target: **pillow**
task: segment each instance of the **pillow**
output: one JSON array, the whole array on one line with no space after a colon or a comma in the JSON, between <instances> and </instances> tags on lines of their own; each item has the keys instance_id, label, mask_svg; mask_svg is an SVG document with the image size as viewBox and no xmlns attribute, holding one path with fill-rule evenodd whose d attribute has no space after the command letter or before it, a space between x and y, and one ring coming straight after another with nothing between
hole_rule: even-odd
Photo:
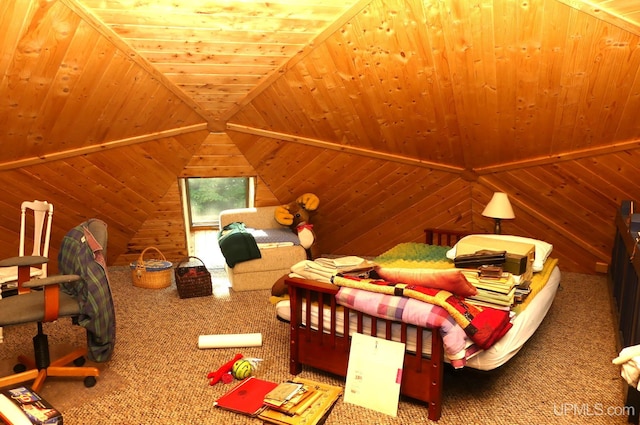
<instances>
[{"instance_id":1,"label":"pillow","mask_svg":"<svg viewBox=\"0 0 640 425\"><path fill-rule=\"evenodd\" d=\"M477 294L477 289L470 283L459 269L447 269L449 270L435 269L405 268L397 268L378 266L376 271L380 277L387 281L394 283L404 283L438 289L442 289L462 297L469 297Z\"/></svg>"},{"instance_id":2,"label":"pillow","mask_svg":"<svg viewBox=\"0 0 640 425\"><path fill-rule=\"evenodd\" d=\"M468 235L471 236L480 236L500 240L532 244L535 246L535 258L532 267L533 272L538 272L542 271L545 262L552 251L553 245L544 241L520 236L510 235L480 234L476 235ZM454 260L456 256L456 250L457 242L455 246L448 251L447 250L446 257L451 260ZM463 237L458 243L464 240L467 237Z\"/></svg>"},{"instance_id":3,"label":"pillow","mask_svg":"<svg viewBox=\"0 0 640 425\"><path fill-rule=\"evenodd\" d=\"M248 229L253 236L258 244L279 243L288 243L294 245L299 245L300 243L298 236L291 229L283 227L283 228L255 229Z\"/></svg>"}]
</instances>

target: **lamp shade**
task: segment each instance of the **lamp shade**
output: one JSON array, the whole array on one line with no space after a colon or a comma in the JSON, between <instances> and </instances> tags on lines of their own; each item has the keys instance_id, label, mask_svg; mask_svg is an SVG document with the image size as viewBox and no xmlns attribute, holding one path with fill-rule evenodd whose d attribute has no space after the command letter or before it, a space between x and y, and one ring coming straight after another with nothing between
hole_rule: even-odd
<instances>
[{"instance_id":1,"label":"lamp shade","mask_svg":"<svg viewBox=\"0 0 640 425\"><path fill-rule=\"evenodd\" d=\"M508 198L507 194L502 192L495 192L492 198L483 211L482 215L486 217L501 219L511 219L515 218L513 210Z\"/></svg>"}]
</instances>

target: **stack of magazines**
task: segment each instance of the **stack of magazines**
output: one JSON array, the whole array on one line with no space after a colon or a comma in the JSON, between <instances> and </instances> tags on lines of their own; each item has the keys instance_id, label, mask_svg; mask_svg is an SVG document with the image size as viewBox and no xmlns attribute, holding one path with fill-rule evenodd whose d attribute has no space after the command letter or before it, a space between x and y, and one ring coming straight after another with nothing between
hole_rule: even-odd
<instances>
[{"instance_id":1,"label":"stack of magazines","mask_svg":"<svg viewBox=\"0 0 640 425\"><path fill-rule=\"evenodd\" d=\"M278 384L273 382L262 380L251 376L215 401L214 405L220 408L262 419L263 423L286 425L313 425L322 423L329 414L333 406L343 392L342 387L334 386L300 378Z\"/></svg>"},{"instance_id":2,"label":"stack of magazines","mask_svg":"<svg viewBox=\"0 0 640 425\"><path fill-rule=\"evenodd\" d=\"M279 384L275 389L265 396L264 403L266 408L257 416L266 423L282 425L307 424L313 425L324 422L334 404L343 392L342 388L313 381L297 378L297 379Z\"/></svg>"}]
</instances>

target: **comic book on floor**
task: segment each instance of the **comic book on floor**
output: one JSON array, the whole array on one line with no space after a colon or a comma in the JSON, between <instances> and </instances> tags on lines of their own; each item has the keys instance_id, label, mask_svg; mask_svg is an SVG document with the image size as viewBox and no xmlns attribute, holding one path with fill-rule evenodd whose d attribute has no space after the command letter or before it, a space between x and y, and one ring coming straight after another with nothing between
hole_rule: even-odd
<instances>
[{"instance_id":1,"label":"comic book on floor","mask_svg":"<svg viewBox=\"0 0 640 425\"><path fill-rule=\"evenodd\" d=\"M17 386L19 387L9 388L0 391L0 421L10 425L63 425L63 418L62 414L38 394L27 386Z\"/></svg>"}]
</instances>

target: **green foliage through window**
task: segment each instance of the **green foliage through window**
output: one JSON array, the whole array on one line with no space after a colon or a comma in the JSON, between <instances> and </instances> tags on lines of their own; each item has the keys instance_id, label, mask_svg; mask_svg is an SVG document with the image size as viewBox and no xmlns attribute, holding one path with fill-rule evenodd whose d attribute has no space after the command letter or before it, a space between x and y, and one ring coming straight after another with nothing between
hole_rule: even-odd
<instances>
[{"instance_id":1,"label":"green foliage through window","mask_svg":"<svg viewBox=\"0 0 640 425\"><path fill-rule=\"evenodd\" d=\"M217 224L220 211L233 208L243 208L248 206L249 178L242 177L238 178L187 178L187 191L189 202L189 209L192 226L214 225Z\"/></svg>"}]
</instances>

